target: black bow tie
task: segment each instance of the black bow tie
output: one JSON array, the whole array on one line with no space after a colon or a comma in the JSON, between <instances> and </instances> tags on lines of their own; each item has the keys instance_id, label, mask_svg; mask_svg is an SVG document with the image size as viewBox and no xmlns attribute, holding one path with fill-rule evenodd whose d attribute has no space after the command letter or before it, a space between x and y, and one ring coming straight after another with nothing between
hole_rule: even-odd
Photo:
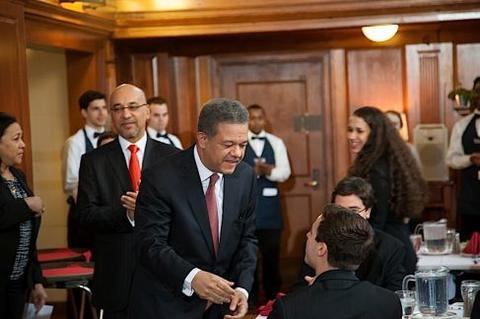
<instances>
[{"instance_id":1,"label":"black bow tie","mask_svg":"<svg viewBox=\"0 0 480 319\"><path fill-rule=\"evenodd\" d=\"M168 138L168 133L162 134L158 132L157 133L156 137L159 138Z\"/></svg>"},{"instance_id":2,"label":"black bow tie","mask_svg":"<svg viewBox=\"0 0 480 319\"><path fill-rule=\"evenodd\" d=\"M265 140L266 138L262 136L252 136L252 140Z\"/></svg>"},{"instance_id":3,"label":"black bow tie","mask_svg":"<svg viewBox=\"0 0 480 319\"><path fill-rule=\"evenodd\" d=\"M93 136L94 138L94 139L99 137L100 136L104 134L104 132L94 132Z\"/></svg>"}]
</instances>

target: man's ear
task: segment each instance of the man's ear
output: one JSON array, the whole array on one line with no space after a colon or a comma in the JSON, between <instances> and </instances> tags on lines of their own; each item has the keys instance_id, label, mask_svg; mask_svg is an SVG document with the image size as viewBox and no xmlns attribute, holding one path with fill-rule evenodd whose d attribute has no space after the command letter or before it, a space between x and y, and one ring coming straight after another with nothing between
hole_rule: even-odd
<instances>
[{"instance_id":1,"label":"man's ear","mask_svg":"<svg viewBox=\"0 0 480 319\"><path fill-rule=\"evenodd\" d=\"M88 114L86 109L81 109L81 115L86 119Z\"/></svg>"},{"instance_id":2,"label":"man's ear","mask_svg":"<svg viewBox=\"0 0 480 319\"><path fill-rule=\"evenodd\" d=\"M368 208L365 212L365 218L368 220L370 218L371 210L373 208Z\"/></svg>"},{"instance_id":3,"label":"man's ear","mask_svg":"<svg viewBox=\"0 0 480 319\"><path fill-rule=\"evenodd\" d=\"M207 134L203 132L197 132L196 137L197 135L197 144L201 149L205 149L207 144L208 138Z\"/></svg>"},{"instance_id":4,"label":"man's ear","mask_svg":"<svg viewBox=\"0 0 480 319\"><path fill-rule=\"evenodd\" d=\"M322 242L320 242L318 246L317 253L319 257L323 257L327 255L328 255L328 248L326 244Z\"/></svg>"}]
</instances>

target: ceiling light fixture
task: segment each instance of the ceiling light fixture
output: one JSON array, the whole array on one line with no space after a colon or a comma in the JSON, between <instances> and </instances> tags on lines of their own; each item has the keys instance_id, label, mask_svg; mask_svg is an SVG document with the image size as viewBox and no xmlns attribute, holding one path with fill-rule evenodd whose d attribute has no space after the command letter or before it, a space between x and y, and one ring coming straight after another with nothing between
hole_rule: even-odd
<instances>
[{"instance_id":1,"label":"ceiling light fixture","mask_svg":"<svg viewBox=\"0 0 480 319\"><path fill-rule=\"evenodd\" d=\"M390 39L395 35L397 31L399 26L395 24L388 24L384 25L380 25L368 26L362 27L362 33L370 40L376 42L382 42L386 41Z\"/></svg>"}]
</instances>

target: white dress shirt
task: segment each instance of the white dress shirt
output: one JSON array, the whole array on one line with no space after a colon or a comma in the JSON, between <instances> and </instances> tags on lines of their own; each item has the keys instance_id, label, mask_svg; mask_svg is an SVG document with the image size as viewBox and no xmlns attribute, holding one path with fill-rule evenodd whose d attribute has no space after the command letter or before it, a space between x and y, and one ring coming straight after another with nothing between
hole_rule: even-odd
<instances>
[{"instance_id":1,"label":"white dress shirt","mask_svg":"<svg viewBox=\"0 0 480 319\"><path fill-rule=\"evenodd\" d=\"M221 230L223 211L224 180L223 174L211 171L203 164L198 153L197 147L195 144L194 149L194 156L195 162L200 178L202 185L203 192L206 194L208 188L210 177L211 175L216 173L219 177L215 185L215 190L217 209L218 218L218 222L219 242L221 241ZM193 296L194 291L191 285L194 277L201 270L198 268L193 268L190 272L186 277L184 281L183 288L182 292L188 296ZM240 287L235 288L240 291L248 298L249 294L246 290Z\"/></svg>"},{"instance_id":2,"label":"white dress shirt","mask_svg":"<svg viewBox=\"0 0 480 319\"><path fill-rule=\"evenodd\" d=\"M475 113L480 114L480 110L475 110L475 112L464 117L457 121L453 127L450 139L450 143L446 157L446 161L448 166L454 169L463 169L473 165L470 159L470 155L465 154L463 147L462 140L462 136L473 117ZM476 120L475 125L476 131L478 136L480 136L480 118Z\"/></svg>"},{"instance_id":3,"label":"white dress shirt","mask_svg":"<svg viewBox=\"0 0 480 319\"><path fill-rule=\"evenodd\" d=\"M249 144L257 157L261 157L264 147L266 141L259 139L252 139L253 136L264 137L268 140L272 147L274 152L275 160L275 166L272 170L270 175L264 176L269 180L273 182L284 182L289 178L291 174L291 170L290 166L287 152L286 147L283 141L278 137L272 134L266 132L263 130L257 135L256 135L250 131L248 133L248 140Z\"/></svg>"},{"instance_id":4,"label":"white dress shirt","mask_svg":"<svg viewBox=\"0 0 480 319\"><path fill-rule=\"evenodd\" d=\"M128 169L131 156L131 152L128 148L130 145L135 144L138 148L138 150L136 154L139 162L140 170L142 169L143 161L147 140L147 136L145 133L136 143L132 143L127 140L121 136L119 134L118 139L124 156L126 163ZM135 223L134 219L130 219L130 218L127 212L127 217L129 221L134 228Z\"/></svg>"},{"instance_id":5,"label":"white dress shirt","mask_svg":"<svg viewBox=\"0 0 480 319\"><path fill-rule=\"evenodd\" d=\"M182 150L183 148L182 144L178 137L165 131L158 132L158 131L150 127L147 127L147 129L148 133L151 138L156 140L167 144L171 144L170 139L173 143L173 147L174 146L177 148ZM163 135L167 134L169 139L162 137L157 137L157 133L159 133Z\"/></svg>"},{"instance_id":6,"label":"white dress shirt","mask_svg":"<svg viewBox=\"0 0 480 319\"><path fill-rule=\"evenodd\" d=\"M86 151L85 139L84 136L83 129L80 129L66 140L63 150L63 170L64 190L67 195L76 195L79 177L79 172L81 157ZM87 137L95 149L96 149L98 137L95 138L94 135L97 131L93 128L87 125L84 126ZM101 133L105 130L102 130L97 133Z\"/></svg>"}]
</instances>

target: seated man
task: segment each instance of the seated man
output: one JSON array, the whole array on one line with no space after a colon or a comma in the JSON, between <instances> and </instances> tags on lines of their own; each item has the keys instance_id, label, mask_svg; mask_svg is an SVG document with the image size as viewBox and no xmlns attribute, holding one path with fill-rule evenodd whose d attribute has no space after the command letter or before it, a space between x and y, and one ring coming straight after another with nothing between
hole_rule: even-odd
<instances>
[{"instance_id":1,"label":"seated man","mask_svg":"<svg viewBox=\"0 0 480 319\"><path fill-rule=\"evenodd\" d=\"M402 281L406 273L405 268L403 264L405 260L405 249L403 244L396 238L380 230L374 230L374 237L375 247L360 265L356 272L356 276L362 280L366 280L376 285L393 291L402 289ZM365 179L358 177L347 177L340 181L336 186L332 194L332 202L336 204L356 212L361 216L366 219L370 218L370 213L375 201L372 187ZM304 263L301 272L299 280L295 286L307 284L303 280L304 276L313 274L314 270Z\"/></svg>"},{"instance_id":2,"label":"seated man","mask_svg":"<svg viewBox=\"0 0 480 319\"><path fill-rule=\"evenodd\" d=\"M313 224L311 229L307 234L306 254L305 260L308 265L314 268L315 272L314 277L309 278L310 286L301 288L276 301L269 319L286 318L292 319L325 318L345 319L349 318L382 319L399 319L403 315L399 299L393 292L358 279L353 272L358 267L373 245L373 230L366 220L350 210L334 205L327 205L321 214Z\"/></svg>"}]
</instances>

